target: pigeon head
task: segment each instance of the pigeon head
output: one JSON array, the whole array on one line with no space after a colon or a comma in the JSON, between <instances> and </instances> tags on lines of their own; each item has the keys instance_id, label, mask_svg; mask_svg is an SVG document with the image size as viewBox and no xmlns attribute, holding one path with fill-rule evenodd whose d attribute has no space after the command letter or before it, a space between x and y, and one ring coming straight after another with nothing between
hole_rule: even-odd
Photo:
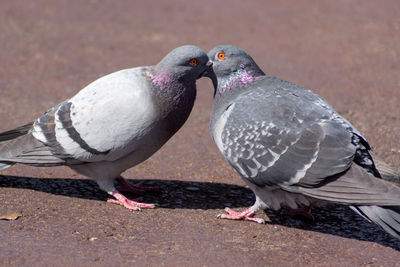
<instances>
[{"instance_id":1,"label":"pigeon head","mask_svg":"<svg viewBox=\"0 0 400 267\"><path fill-rule=\"evenodd\" d=\"M216 91L222 93L234 87L242 86L255 80L256 77L262 76L266 75L264 73L254 61L244 50L232 45L220 45L215 47L208 52L208 56L213 64L213 72L209 71L204 75L210 77L213 81L214 86Z\"/></svg>"},{"instance_id":2,"label":"pigeon head","mask_svg":"<svg viewBox=\"0 0 400 267\"><path fill-rule=\"evenodd\" d=\"M208 58L207 54L201 49L195 46L190 45L186 45L174 49L161 60L155 67L155 75L159 77L155 80L163 83L168 81L163 81L163 79L168 80L177 80L190 82L194 82L198 79L212 66L212 62Z\"/></svg>"}]
</instances>

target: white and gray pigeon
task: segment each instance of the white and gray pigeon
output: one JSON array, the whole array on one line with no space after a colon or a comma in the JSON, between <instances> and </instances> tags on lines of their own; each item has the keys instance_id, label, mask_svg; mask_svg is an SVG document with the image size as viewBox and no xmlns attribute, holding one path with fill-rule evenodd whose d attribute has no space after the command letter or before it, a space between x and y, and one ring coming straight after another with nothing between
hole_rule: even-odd
<instances>
[{"instance_id":1,"label":"white and gray pigeon","mask_svg":"<svg viewBox=\"0 0 400 267\"><path fill-rule=\"evenodd\" d=\"M171 138L186 121L192 109L196 95L196 81L212 64L204 51L197 47L186 45L173 50L162 59L157 65L127 69L115 72L100 78L84 88L76 95L52 108L34 122L0 134L0 169L4 169L16 163L38 166L49 166L66 165L74 170L95 180L101 189L115 198L107 200L133 210L140 210L140 208L154 208L153 204L140 203L126 198L120 191L124 190L139 192L153 189L129 183L121 177L121 173L147 159ZM120 185L120 190L115 187L114 182Z\"/></svg>"},{"instance_id":2,"label":"white and gray pigeon","mask_svg":"<svg viewBox=\"0 0 400 267\"><path fill-rule=\"evenodd\" d=\"M213 72L209 72L205 75L211 77L215 86L213 107L210 126L211 134L217 146L228 161L236 170L255 194L256 198L254 205L241 213L228 208L220 217L230 219L244 219L261 223L263 219L254 217L255 212L260 209L272 209L277 210L283 207L289 208L294 212L307 213L312 205L335 203L346 205L369 221L377 224L395 237L400 238L400 188L382 179L370 153L370 146L360 132L338 113L322 98L311 91L275 77L267 77L250 56L242 49L229 45L222 45L214 48L207 54L213 62Z\"/></svg>"}]
</instances>

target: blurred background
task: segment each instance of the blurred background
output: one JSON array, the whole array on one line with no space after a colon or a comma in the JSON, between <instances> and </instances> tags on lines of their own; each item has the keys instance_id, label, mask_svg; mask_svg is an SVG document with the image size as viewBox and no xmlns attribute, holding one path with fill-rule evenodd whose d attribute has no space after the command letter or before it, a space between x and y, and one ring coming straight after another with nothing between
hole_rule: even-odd
<instances>
[{"instance_id":1,"label":"blurred background","mask_svg":"<svg viewBox=\"0 0 400 267\"><path fill-rule=\"evenodd\" d=\"M271 1L252 0L188 1L181 0L161 1L125 1L79 0L61 1L40 0L32 1L15 0L0 2L0 131L5 131L33 120L52 106L72 96L89 83L106 74L125 68L155 64L175 47L187 44L197 45L206 51L219 44L233 44L246 50L268 75L280 77L312 90L322 96L340 113L362 132L378 154L394 167L400 167L400 2L396 0L375 1L371 0ZM149 160L126 173L129 178L214 182L243 185L242 181L219 154L208 133L208 124L213 91L211 82L204 77L198 83L198 99L192 114L185 126L162 150ZM31 177L83 178L64 167L43 169L20 166L8 169L1 174ZM28 202L37 207L49 194L39 195L38 199L25 200L24 205L16 201L7 204L22 209ZM333 261L337 255L344 256L343 251L333 251L328 246L324 246L324 241L313 245L327 249L321 255L330 255ZM25 190L14 191L10 188L1 188L8 199L24 194ZM248 240L238 240L237 246L248 247ZM381 255L398 252L382 248ZM238 222L227 222L226 225L239 227ZM196 251L186 248L186 253L196 255ZM59 195L51 195L56 206ZM348 248L359 245L348 241ZM217 212L213 210L206 216L214 216ZM249 229L257 226L245 224ZM261 257L264 250L255 254ZM183 244L190 241L183 238ZM79 199L80 203L89 200ZM121 215L127 212L121 209ZM134 216L137 221L140 216Z\"/></svg>"}]
</instances>

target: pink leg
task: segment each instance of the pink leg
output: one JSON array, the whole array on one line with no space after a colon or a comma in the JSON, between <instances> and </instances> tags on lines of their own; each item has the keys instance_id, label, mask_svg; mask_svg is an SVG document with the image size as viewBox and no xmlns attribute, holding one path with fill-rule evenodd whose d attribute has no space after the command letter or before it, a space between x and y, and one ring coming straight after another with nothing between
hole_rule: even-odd
<instances>
[{"instance_id":1,"label":"pink leg","mask_svg":"<svg viewBox=\"0 0 400 267\"><path fill-rule=\"evenodd\" d=\"M154 204L150 204L137 202L134 200L138 200L139 199L132 200L128 199L117 190L115 190L112 192L112 196L116 199L108 199L107 202L121 205L128 209L133 210L141 210L141 208L155 208L155 206Z\"/></svg>"},{"instance_id":2,"label":"pink leg","mask_svg":"<svg viewBox=\"0 0 400 267\"><path fill-rule=\"evenodd\" d=\"M238 220L242 219L252 221L259 223L265 223L265 220L261 218L254 217L255 212L250 208L249 208L242 212L238 212L233 210L229 208L225 208L225 211L229 214L219 214L218 217L221 218L225 219Z\"/></svg>"},{"instance_id":3,"label":"pink leg","mask_svg":"<svg viewBox=\"0 0 400 267\"><path fill-rule=\"evenodd\" d=\"M306 206L308 207L303 207L294 209L287 207L286 207L282 209L282 213L291 216L300 216L312 221L314 219L311 213L311 206Z\"/></svg>"},{"instance_id":4,"label":"pink leg","mask_svg":"<svg viewBox=\"0 0 400 267\"><path fill-rule=\"evenodd\" d=\"M145 187L140 185L144 182L140 182L136 184L131 183L125 179L121 176L115 179L118 184L118 187L119 191L126 192L131 192L137 194L144 193L142 192L149 191L159 191L159 189L158 188L150 187Z\"/></svg>"}]
</instances>

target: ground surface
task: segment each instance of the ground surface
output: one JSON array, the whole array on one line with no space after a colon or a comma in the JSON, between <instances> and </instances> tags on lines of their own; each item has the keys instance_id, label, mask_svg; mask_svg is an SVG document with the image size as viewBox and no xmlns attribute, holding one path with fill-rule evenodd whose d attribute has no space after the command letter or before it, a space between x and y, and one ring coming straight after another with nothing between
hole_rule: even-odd
<instances>
[{"instance_id":1,"label":"ground surface","mask_svg":"<svg viewBox=\"0 0 400 267\"><path fill-rule=\"evenodd\" d=\"M400 166L400 4L397 0L387 1L243 1L138 1L21 1L3 1L0 8L0 131L7 130L32 120L53 105L73 95L92 80L119 69L155 63L174 47L185 44L195 44L207 50L218 44L234 44L247 50L268 74L286 79L313 90L321 95L363 133L379 155L396 168ZM151 159L125 173L128 178L142 180L161 189L161 193L144 195L144 201L159 203L159 209L134 212L105 202L107 195L99 190L95 183L76 174L67 168L38 168L18 166L2 171L0 178L0 214L9 211L21 211L22 217L14 221L0 221L0 266L61 265L94 266L162 265L166 266L335 265L368 265L391 266L400 265L400 243L378 228L364 221L345 207L331 207L314 211L315 222L310 224L268 211L272 223L264 225L241 221L220 220L216 218L226 205L240 210L252 204L253 195L219 154L208 133L208 121L212 99L211 83L203 78L198 84L198 99L190 119L177 135Z\"/></svg>"}]
</instances>

